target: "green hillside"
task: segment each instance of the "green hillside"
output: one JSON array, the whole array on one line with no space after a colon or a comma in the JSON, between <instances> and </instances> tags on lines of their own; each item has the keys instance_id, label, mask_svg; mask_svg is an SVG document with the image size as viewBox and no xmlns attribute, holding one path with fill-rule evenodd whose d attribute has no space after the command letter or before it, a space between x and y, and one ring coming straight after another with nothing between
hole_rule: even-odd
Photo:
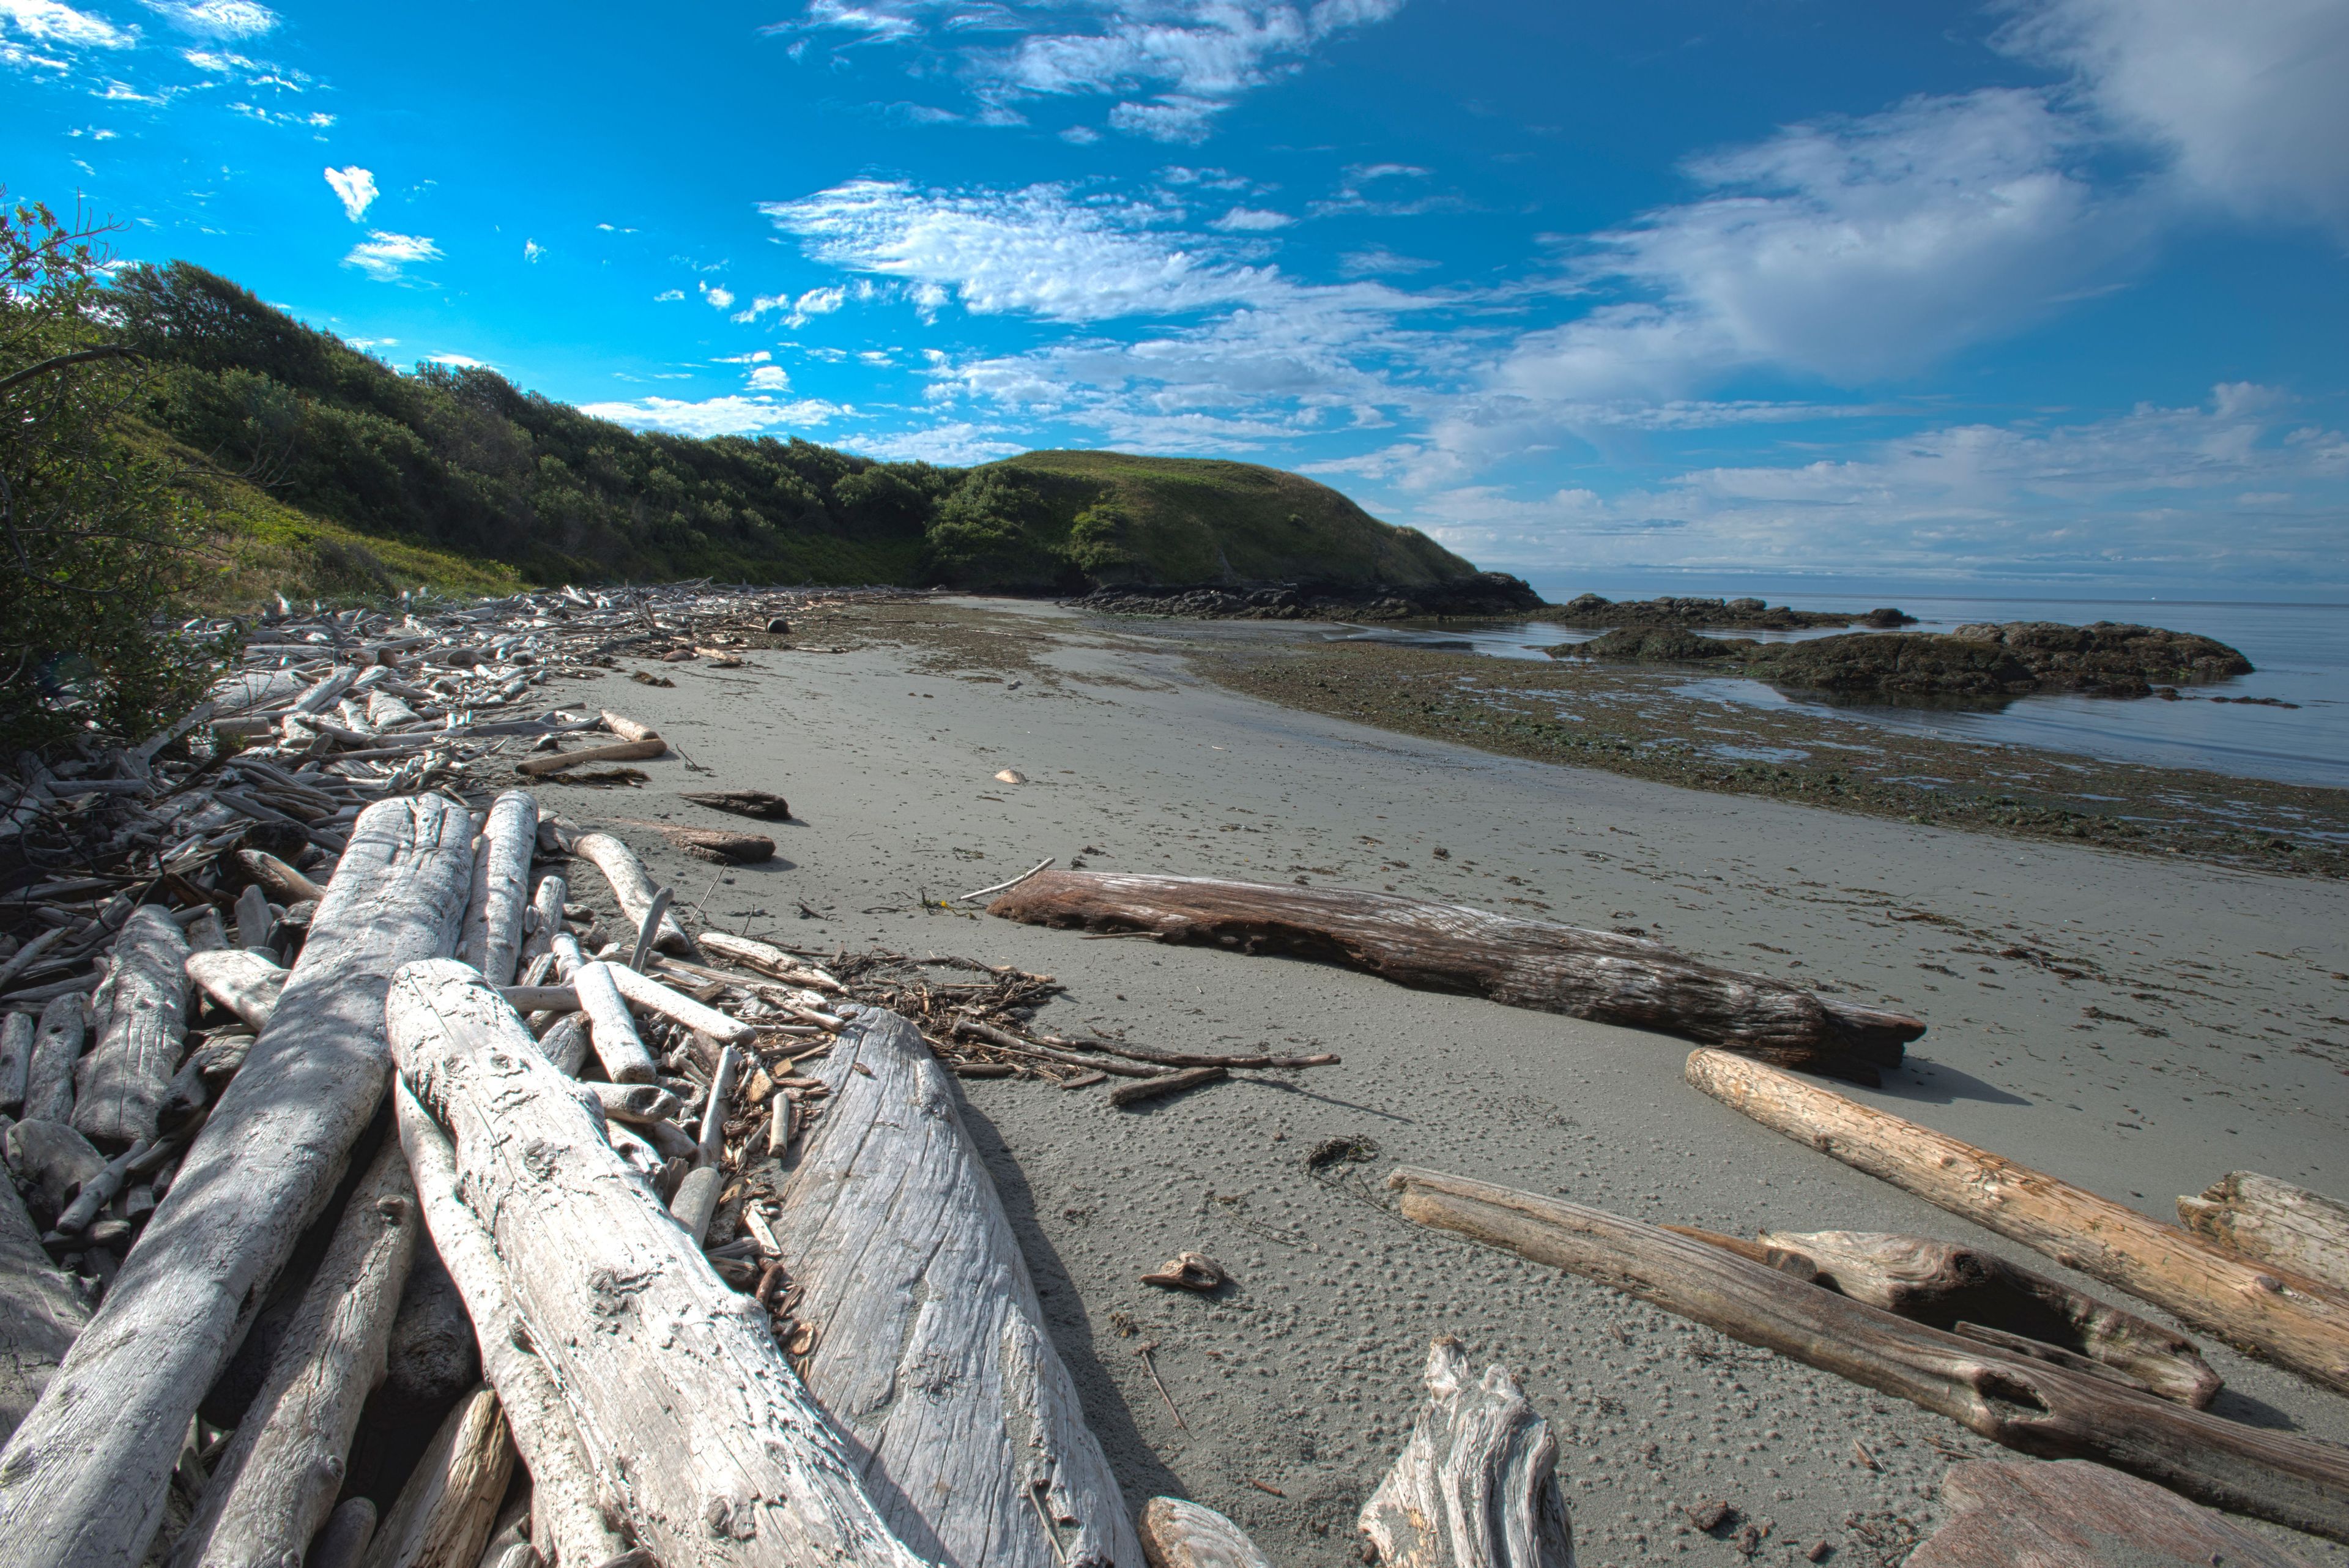
<instances>
[{"instance_id":1,"label":"green hillside","mask_svg":"<svg viewBox=\"0 0 2349 1568\"><path fill-rule=\"evenodd\" d=\"M1102 585L1310 581L1417 587L1473 576L1475 568L1415 531L1381 524L1340 493L1300 476L1244 463L1077 452L1037 452L968 470L873 461L792 438L689 438L633 431L515 387L489 369L422 365L408 375L273 308L231 281L187 264L123 269L109 292L109 316L150 367L128 431L136 444L175 454L212 518L220 558L206 597L233 604L254 589L365 594L419 584L476 592L493 585L716 577L726 581L876 583L1076 593Z\"/></svg>"}]
</instances>

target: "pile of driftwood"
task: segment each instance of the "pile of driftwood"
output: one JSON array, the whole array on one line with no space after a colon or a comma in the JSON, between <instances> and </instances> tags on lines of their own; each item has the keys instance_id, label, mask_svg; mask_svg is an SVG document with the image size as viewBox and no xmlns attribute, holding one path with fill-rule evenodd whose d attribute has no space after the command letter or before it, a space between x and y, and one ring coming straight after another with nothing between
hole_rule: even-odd
<instances>
[{"instance_id":1,"label":"pile of driftwood","mask_svg":"<svg viewBox=\"0 0 2349 1568\"><path fill-rule=\"evenodd\" d=\"M140 903L123 923L88 1031L9 1028L0 1089L9 1095L8 1158L31 1202L0 1182L9 1439L0 1458L0 1563L364 1564L957 1563L1065 1568L1199 1558L1237 1531L1194 1504L1129 1514L1049 1336L1007 1219L957 1113L947 1071L917 1029L798 955L719 931L688 934L628 846L608 835L545 833L532 794L511 790L477 814L442 794L402 795L360 811L309 918L253 946L229 946L217 904ZM393 1474L380 1461L387 1369L423 1340L435 1312L471 1342L463 1370ZM634 928L604 941L569 896L568 877L594 866ZM1015 973L988 982L1015 1002L1050 982Z\"/></svg>"}]
</instances>

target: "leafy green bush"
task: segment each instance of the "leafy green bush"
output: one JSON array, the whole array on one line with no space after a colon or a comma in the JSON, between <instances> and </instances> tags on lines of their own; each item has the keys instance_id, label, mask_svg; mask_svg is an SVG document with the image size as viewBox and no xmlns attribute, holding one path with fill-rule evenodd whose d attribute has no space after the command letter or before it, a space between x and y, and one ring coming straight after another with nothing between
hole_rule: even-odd
<instances>
[{"instance_id":1,"label":"leafy green bush","mask_svg":"<svg viewBox=\"0 0 2349 1568\"><path fill-rule=\"evenodd\" d=\"M193 705L218 670L214 650L191 647L160 618L173 596L189 582L202 533L200 514L175 485L173 472L117 433L126 406L141 394L142 374L98 288L104 229L78 217L67 223L39 202L0 207L0 746L35 747L78 730L136 739Z\"/></svg>"}]
</instances>

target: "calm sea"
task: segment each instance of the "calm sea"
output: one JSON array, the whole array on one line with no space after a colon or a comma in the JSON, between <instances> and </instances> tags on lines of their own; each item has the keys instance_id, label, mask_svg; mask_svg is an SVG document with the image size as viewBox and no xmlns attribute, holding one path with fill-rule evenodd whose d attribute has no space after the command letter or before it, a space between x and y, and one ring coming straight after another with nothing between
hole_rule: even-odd
<instances>
[{"instance_id":1,"label":"calm sea","mask_svg":"<svg viewBox=\"0 0 2349 1568\"><path fill-rule=\"evenodd\" d=\"M1618 599L1669 593L1726 597L1748 593L1806 610L1856 611L1892 604L1919 618L1918 631L1942 631L1974 621L2137 622L2209 636L2240 649L2257 668L2256 673L2214 686L2189 688L2188 701L2115 700L2056 694L2022 698L1996 710L1837 704L1833 711L1893 728L1961 741L2021 743L2115 760L2198 769L2283 782L2349 787L2349 605L2135 599L1965 597L1877 591L1809 593L1646 586L1609 594ZM1547 659L1542 649L1594 636L1538 623L1495 622L1423 635L1368 628L1338 635L1388 640L1464 644L1470 650L1502 657ZM1691 689L1731 702L1764 706L1823 706L1783 694L1759 681L1692 676ZM1583 590L1583 584L1537 580L1535 587L1556 603ZM2292 707L2212 701L2213 697L2272 698ZM1729 633L1774 640L1832 633Z\"/></svg>"}]
</instances>

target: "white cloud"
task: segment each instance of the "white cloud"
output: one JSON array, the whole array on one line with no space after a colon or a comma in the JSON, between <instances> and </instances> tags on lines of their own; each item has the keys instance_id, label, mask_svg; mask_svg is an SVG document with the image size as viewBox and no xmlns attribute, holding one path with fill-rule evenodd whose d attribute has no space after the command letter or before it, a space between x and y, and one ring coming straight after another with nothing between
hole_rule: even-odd
<instances>
[{"instance_id":1,"label":"white cloud","mask_svg":"<svg viewBox=\"0 0 2349 1568\"><path fill-rule=\"evenodd\" d=\"M771 351L765 349L759 349L744 355L720 357L712 362L730 364L765 364L772 358Z\"/></svg>"},{"instance_id":2,"label":"white cloud","mask_svg":"<svg viewBox=\"0 0 2349 1568\"><path fill-rule=\"evenodd\" d=\"M752 369L747 384L755 390L787 390L790 384L788 373L781 367L771 364L763 364Z\"/></svg>"},{"instance_id":3,"label":"white cloud","mask_svg":"<svg viewBox=\"0 0 2349 1568\"><path fill-rule=\"evenodd\" d=\"M713 307L722 310L728 309L733 305L735 296L731 291L721 286L712 287L705 282L698 286L706 302Z\"/></svg>"},{"instance_id":4,"label":"white cloud","mask_svg":"<svg viewBox=\"0 0 2349 1568\"><path fill-rule=\"evenodd\" d=\"M490 362L458 353L440 353L425 356L426 362L445 365L458 369L492 369Z\"/></svg>"},{"instance_id":5,"label":"white cloud","mask_svg":"<svg viewBox=\"0 0 2349 1568\"><path fill-rule=\"evenodd\" d=\"M793 58L812 33L843 34L854 46L888 45L910 50L913 75L958 78L980 108L980 123L1024 124L1019 103L1057 98L1114 98L1109 123L1119 130L1168 142L1203 140L1216 117L1243 95L1297 70L1315 50L1340 35L1385 21L1402 9L1402 0L1324 0L1303 7L1285 0L1133 0L1112 8L1078 0L1002 0L977 7L948 0L811 0L800 18L776 29L802 33Z\"/></svg>"},{"instance_id":6,"label":"white cloud","mask_svg":"<svg viewBox=\"0 0 2349 1568\"><path fill-rule=\"evenodd\" d=\"M534 239L526 238L523 252L523 257L527 263L535 264L545 253L544 248L538 244Z\"/></svg>"},{"instance_id":7,"label":"white cloud","mask_svg":"<svg viewBox=\"0 0 2349 1568\"><path fill-rule=\"evenodd\" d=\"M354 164L341 169L328 168L324 171L324 177L341 202L347 216L353 222L358 222L379 194L375 178L370 171Z\"/></svg>"},{"instance_id":8,"label":"white cloud","mask_svg":"<svg viewBox=\"0 0 2349 1568\"><path fill-rule=\"evenodd\" d=\"M950 466L971 466L1030 450L1030 444L1009 438L1001 427L964 421L952 421L882 437L855 437L841 442L845 448L862 454L892 462L924 462Z\"/></svg>"},{"instance_id":9,"label":"white cloud","mask_svg":"<svg viewBox=\"0 0 2349 1568\"><path fill-rule=\"evenodd\" d=\"M2339 581L2338 489L2349 473L2349 435L2294 422L2283 400L2253 385L2215 387L2208 404L2191 409L2143 405L2122 415L2066 424L1953 425L1870 445L1852 458L1692 469L1651 488L1607 497L1584 489L1519 501L1487 486L1465 486L1423 498L1420 517L1447 543L1522 568L1642 565L1747 570L1816 570L1960 578L1982 573L1985 562L2012 577Z\"/></svg>"},{"instance_id":10,"label":"white cloud","mask_svg":"<svg viewBox=\"0 0 2349 1568\"><path fill-rule=\"evenodd\" d=\"M682 301L686 296L683 291L678 288L673 288L664 291L654 296L655 302L674 302Z\"/></svg>"},{"instance_id":11,"label":"white cloud","mask_svg":"<svg viewBox=\"0 0 2349 1568\"><path fill-rule=\"evenodd\" d=\"M1406 275L1436 267L1441 264L1432 260L1401 255L1382 245L1375 245L1365 249L1343 253L1340 258L1339 269L1341 275L1350 277L1397 274Z\"/></svg>"},{"instance_id":12,"label":"white cloud","mask_svg":"<svg viewBox=\"0 0 2349 1568\"><path fill-rule=\"evenodd\" d=\"M650 397L633 402L604 402L584 405L582 412L632 428L694 437L753 433L785 426L819 426L835 415L854 411L817 399L779 403L763 396L728 395L695 401Z\"/></svg>"},{"instance_id":13,"label":"white cloud","mask_svg":"<svg viewBox=\"0 0 2349 1568\"><path fill-rule=\"evenodd\" d=\"M184 30L227 37L249 37L263 36L277 27L280 18L266 6L246 0L142 0L146 5Z\"/></svg>"},{"instance_id":14,"label":"white cloud","mask_svg":"<svg viewBox=\"0 0 2349 1568\"><path fill-rule=\"evenodd\" d=\"M2315 220L2349 237L2349 8L2333 0L2041 0L2017 17L2000 40L2012 50L2076 71L2091 101L2115 125L2169 152L2178 177L2205 200L2246 215Z\"/></svg>"},{"instance_id":15,"label":"white cloud","mask_svg":"<svg viewBox=\"0 0 2349 1568\"><path fill-rule=\"evenodd\" d=\"M790 314L785 319L784 326L795 329L802 326L812 317L834 313L843 308L847 297L847 290L840 286L811 289L802 293L793 304Z\"/></svg>"},{"instance_id":16,"label":"white cloud","mask_svg":"<svg viewBox=\"0 0 2349 1568\"><path fill-rule=\"evenodd\" d=\"M1271 231L1289 226L1297 221L1292 215L1275 211L1235 206L1209 223L1209 227L1226 233Z\"/></svg>"},{"instance_id":17,"label":"white cloud","mask_svg":"<svg viewBox=\"0 0 2349 1568\"><path fill-rule=\"evenodd\" d=\"M431 238L371 230L369 239L354 246L342 264L361 270L378 281L398 281L405 276L404 269L413 264L442 259L442 254Z\"/></svg>"},{"instance_id":18,"label":"white cloud","mask_svg":"<svg viewBox=\"0 0 2349 1568\"><path fill-rule=\"evenodd\" d=\"M81 11L54 0L0 0L0 22L5 22L11 31L39 43L67 48L91 47L125 48L134 43L134 36L93 13Z\"/></svg>"}]
</instances>

